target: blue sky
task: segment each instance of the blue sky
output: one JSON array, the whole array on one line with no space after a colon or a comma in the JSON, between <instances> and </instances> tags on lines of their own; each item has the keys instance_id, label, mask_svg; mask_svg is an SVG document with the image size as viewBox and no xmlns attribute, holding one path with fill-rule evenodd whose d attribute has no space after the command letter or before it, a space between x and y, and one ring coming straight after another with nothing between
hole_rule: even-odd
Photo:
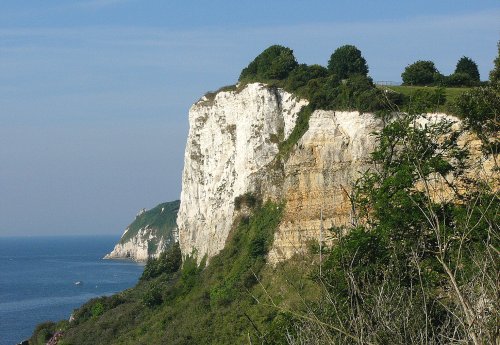
<instances>
[{"instance_id":1,"label":"blue sky","mask_svg":"<svg viewBox=\"0 0 500 345\"><path fill-rule=\"evenodd\" d=\"M374 80L398 81L405 66L419 59L432 59L443 74L450 74L461 56L469 56L478 63L482 79L486 79L496 53L496 43L500 38L500 3L496 1L298 1L294 0L280 1L148 1L130 0L34 1L0 0L0 235L121 233L140 207L150 208L161 202L177 199L180 194L184 147L188 128L187 113L191 104L207 91L235 82L242 68L270 44L283 44L293 49L299 62L325 64L334 49L344 44L356 44L367 60Z\"/></svg>"}]
</instances>

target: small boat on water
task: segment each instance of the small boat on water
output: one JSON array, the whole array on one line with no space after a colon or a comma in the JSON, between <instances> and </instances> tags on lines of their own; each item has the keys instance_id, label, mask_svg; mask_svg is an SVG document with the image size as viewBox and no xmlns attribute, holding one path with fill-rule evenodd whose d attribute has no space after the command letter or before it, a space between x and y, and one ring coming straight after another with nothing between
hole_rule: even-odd
<instances>
[{"instance_id":1,"label":"small boat on water","mask_svg":"<svg viewBox=\"0 0 500 345\"><path fill-rule=\"evenodd\" d=\"M73 284L77 285L81 285L84 283L81 281L77 281Z\"/></svg>"}]
</instances>

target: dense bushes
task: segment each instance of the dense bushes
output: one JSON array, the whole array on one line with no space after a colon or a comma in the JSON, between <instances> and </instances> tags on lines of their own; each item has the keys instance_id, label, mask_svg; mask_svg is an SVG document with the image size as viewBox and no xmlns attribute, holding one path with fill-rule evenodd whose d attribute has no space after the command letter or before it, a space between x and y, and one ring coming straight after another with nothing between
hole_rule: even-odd
<instances>
[{"instance_id":1,"label":"dense bushes","mask_svg":"<svg viewBox=\"0 0 500 345\"><path fill-rule=\"evenodd\" d=\"M140 280L147 280L158 276L164 273L169 274L173 273L179 270L182 263L182 255L180 249L179 243L175 243L165 252L161 253L157 259L153 258L149 258L147 262Z\"/></svg>"},{"instance_id":2,"label":"dense bushes","mask_svg":"<svg viewBox=\"0 0 500 345\"><path fill-rule=\"evenodd\" d=\"M379 144L372 156L373 168L364 174L353 191L354 217L357 225L346 232L337 232L337 242L329 251L318 282L324 288L322 302L309 304L306 310L294 312L302 317L291 321L286 328L295 330L292 343L448 344L461 342L479 344L494 343L498 335L498 319L494 312L498 306L498 251L499 241L497 220L500 207L500 200L495 193L495 181L469 179L466 168L477 162L469 159L469 151L457 143L462 130L454 130L451 122L428 123L424 126L416 125L416 114L399 114L377 135Z\"/></svg>"},{"instance_id":3,"label":"dense bushes","mask_svg":"<svg viewBox=\"0 0 500 345\"><path fill-rule=\"evenodd\" d=\"M401 75L403 81L403 85L426 86L459 87L475 86L480 84L480 77L477 64L471 59L467 57L462 57L457 63L454 73L448 76L441 74L437 69L432 61L424 61L420 60L406 67L404 71Z\"/></svg>"}]
</instances>

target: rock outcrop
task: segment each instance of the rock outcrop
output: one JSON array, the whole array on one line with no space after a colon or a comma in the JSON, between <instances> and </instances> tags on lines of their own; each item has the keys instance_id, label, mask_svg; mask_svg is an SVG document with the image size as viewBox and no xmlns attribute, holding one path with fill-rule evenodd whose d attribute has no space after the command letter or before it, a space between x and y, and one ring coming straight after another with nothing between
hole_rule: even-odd
<instances>
[{"instance_id":1,"label":"rock outcrop","mask_svg":"<svg viewBox=\"0 0 500 345\"><path fill-rule=\"evenodd\" d=\"M134 221L127 227L120 240L115 246L112 252L106 255L103 259L129 259L140 262L145 261L150 257L156 257L174 243L178 240L176 221L180 201L174 201L160 204L154 208L147 211L143 209L138 213Z\"/></svg>"}]
</instances>

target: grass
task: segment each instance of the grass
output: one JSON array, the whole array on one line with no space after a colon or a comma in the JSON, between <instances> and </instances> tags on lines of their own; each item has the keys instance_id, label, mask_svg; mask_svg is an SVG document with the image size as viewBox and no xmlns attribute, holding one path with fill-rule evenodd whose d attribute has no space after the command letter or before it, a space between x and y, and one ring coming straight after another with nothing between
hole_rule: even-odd
<instances>
[{"instance_id":1,"label":"grass","mask_svg":"<svg viewBox=\"0 0 500 345\"><path fill-rule=\"evenodd\" d=\"M466 87L449 87L444 89L443 87L446 98L445 104L438 107L438 110L442 112L451 113L453 108L453 105L460 95L467 91L468 91L472 88ZM389 89L396 92L401 94L407 97L411 97L418 91L423 91L421 90L430 91L434 91L439 89L438 87L416 86L377 86L380 88L385 89Z\"/></svg>"}]
</instances>

